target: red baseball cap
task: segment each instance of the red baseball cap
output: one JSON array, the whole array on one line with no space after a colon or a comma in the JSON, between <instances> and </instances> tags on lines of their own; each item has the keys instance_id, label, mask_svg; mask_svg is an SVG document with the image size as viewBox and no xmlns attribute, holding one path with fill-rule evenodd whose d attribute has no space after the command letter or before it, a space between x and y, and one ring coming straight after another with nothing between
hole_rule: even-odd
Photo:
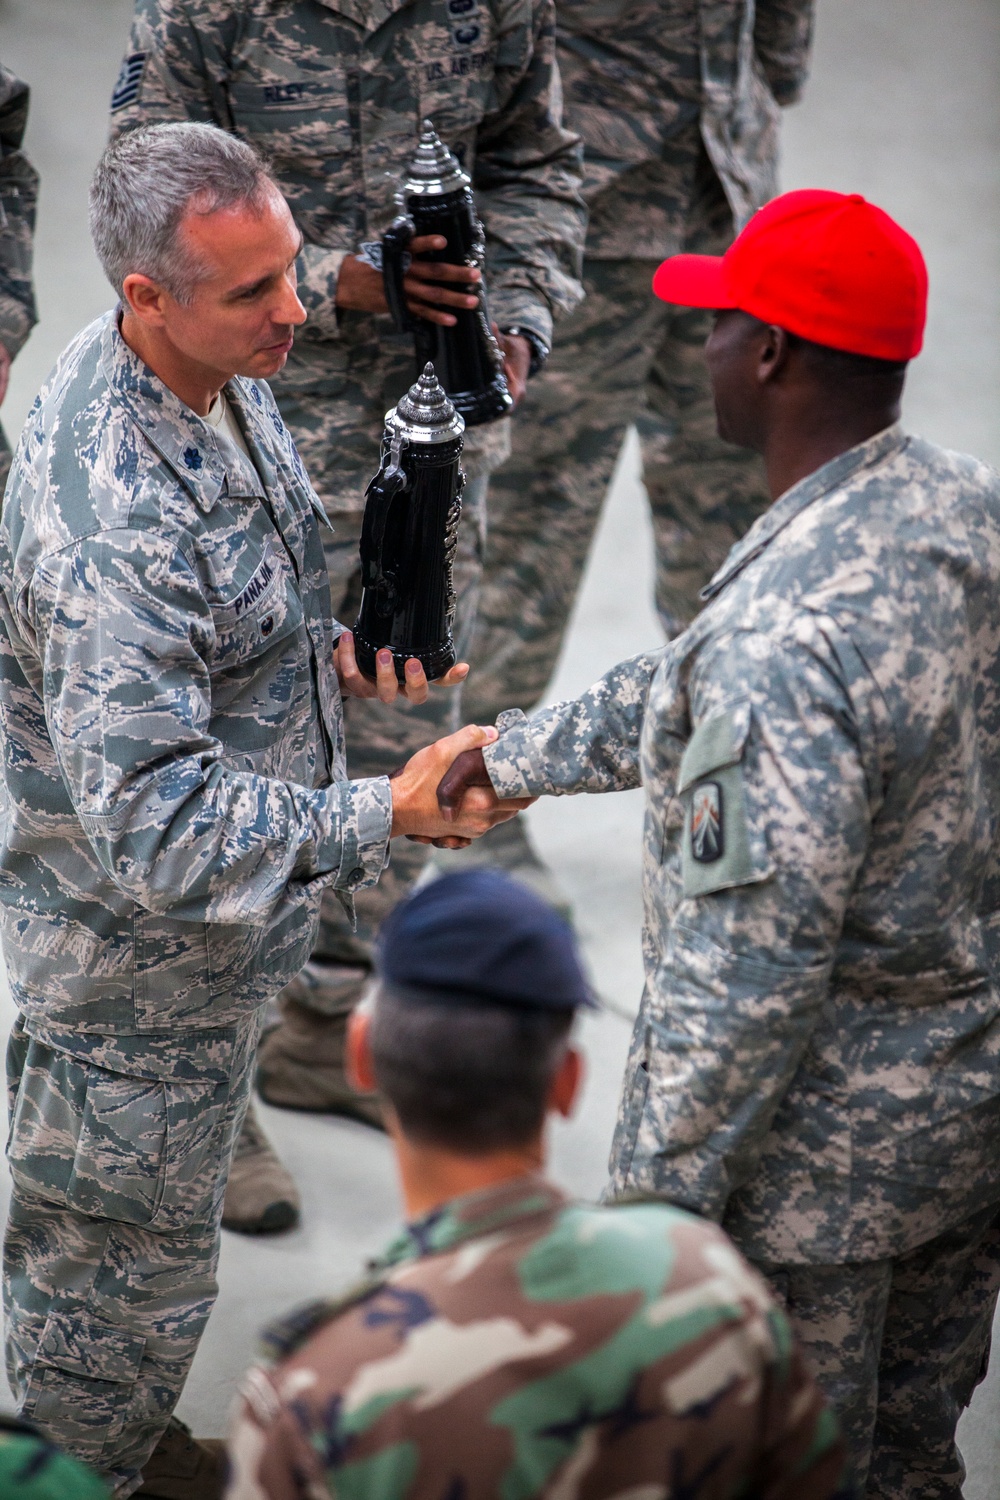
<instances>
[{"instance_id":1,"label":"red baseball cap","mask_svg":"<svg viewBox=\"0 0 1000 1500\"><path fill-rule=\"evenodd\" d=\"M654 275L653 290L662 300L686 306L741 310L816 343L844 351L900 362L914 357L922 347L928 284L926 266L917 242L886 213L860 196L810 188L780 195L757 212L722 257L681 254L664 261Z\"/></svg>"}]
</instances>

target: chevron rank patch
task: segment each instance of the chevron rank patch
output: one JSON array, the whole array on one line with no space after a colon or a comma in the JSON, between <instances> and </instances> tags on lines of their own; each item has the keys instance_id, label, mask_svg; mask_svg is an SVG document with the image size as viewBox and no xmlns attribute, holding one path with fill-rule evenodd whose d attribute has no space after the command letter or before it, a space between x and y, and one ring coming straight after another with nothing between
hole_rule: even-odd
<instances>
[{"instance_id":1,"label":"chevron rank patch","mask_svg":"<svg viewBox=\"0 0 1000 1500\"><path fill-rule=\"evenodd\" d=\"M723 793L720 784L714 780L697 784L693 791L690 828L691 854L694 860L701 864L712 864L723 856L725 849L723 814Z\"/></svg>"},{"instance_id":2,"label":"chevron rank patch","mask_svg":"<svg viewBox=\"0 0 1000 1500\"><path fill-rule=\"evenodd\" d=\"M112 93L110 110L115 111L130 105L136 101L148 53L144 52L137 52L125 57Z\"/></svg>"}]
</instances>

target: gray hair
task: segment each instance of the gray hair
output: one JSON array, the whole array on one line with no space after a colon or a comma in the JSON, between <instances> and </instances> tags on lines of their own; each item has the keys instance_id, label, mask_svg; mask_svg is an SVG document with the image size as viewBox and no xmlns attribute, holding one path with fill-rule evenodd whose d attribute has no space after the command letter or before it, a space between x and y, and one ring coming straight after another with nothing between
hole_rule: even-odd
<instances>
[{"instance_id":1,"label":"gray hair","mask_svg":"<svg viewBox=\"0 0 1000 1500\"><path fill-rule=\"evenodd\" d=\"M103 269L120 297L126 275L140 272L167 290L179 303L190 303L196 284L209 273L184 242L179 229L187 213L205 215L242 204L261 212L274 184L262 159L251 146L213 125L187 122L144 126L124 134L107 147L97 167L90 189L90 232Z\"/></svg>"}]
</instances>

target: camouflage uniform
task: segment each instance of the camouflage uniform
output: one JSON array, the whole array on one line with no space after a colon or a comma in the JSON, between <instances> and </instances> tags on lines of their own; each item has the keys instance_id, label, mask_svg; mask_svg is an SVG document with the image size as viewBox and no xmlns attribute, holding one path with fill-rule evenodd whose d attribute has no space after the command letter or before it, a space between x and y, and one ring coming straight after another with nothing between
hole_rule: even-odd
<instances>
[{"instance_id":1,"label":"camouflage uniform","mask_svg":"<svg viewBox=\"0 0 1000 1500\"><path fill-rule=\"evenodd\" d=\"M31 276L32 251L38 184L37 174L20 149L27 121L29 88L0 64L0 342L12 359L19 353L37 319ZM5 485L11 462L11 449L0 426L0 494Z\"/></svg>"},{"instance_id":2,"label":"camouflage uniform","mask_svg":"<svg viewBox=\"0 0 1000 1500\"><path fill-rule=\"evenodd\" d=\"M334 611L352 623L360 586L357 550L365 485L376 468L383 417L414 379L412 337L392 335L389 318L335 308L337 278L343 258L382 232L395 214L394 193L415 146L419 121L427 115L472 176L485 229L491 313L503 327L521 325L551 343L552 315L576 303L584 218L577 139L561 128L552 0L241 0L138 0L129 51L111 105L114 132L148 121L198 119L229 128L264 151L307 241L299 262L299 292L310 318L273 390L338 539L328 553ZM458 692L435 689L423 710L356 701L347 710L350 771L358 776L386 774L424 744L457 726ZM325 903L317 959L367 968L377 923L426 863L427 849L408 842L395 853L391 881L358 901L358 931L353 934L335 903ZM459 623L467 628L474 610L485 487L470 485L461 540ZM482 478L509 450L509 420L469 430L463 462L471 479ZM357 976L348 969L340 985L329 969L324 980L301 990L300 998L319 1009L342 1012L356 996Z\"/></svg>"},{"instance_id":3,"label":"camouflage uniform","mask_svg":"<svg viewBox=\"0 0 1000 1500\"><path fill-rule=\"evenodd\" d=\"M899 1467L893 1497L959 1496L952 1416L979 1374L1000 1275L1000 870L1000 481L988 468L890 428L827 464L786 492L754 526L710 583L702 615L666 649L622 664L580 699L523 721L514 713L486 761L503 796L645 787L645 992L633 1036L611 1158L611 1194L653 1193L721 1221L751 1260L800 1288L826 1279L823 1306L806 1291L791 1302L827 1376L846 1342L869 1349L833 1381L859 1470L866 1470L874 1436L873 1476ZM952 1292L926 1297L938 1271Z\"/></svg>"},{"instance_id":4,"label":"camouflage uniform","mask_svg":"<svg viewBox=\"0 0 1000 1500\"><path fill-rule=\"evenodd\" d=\"M76 1461L51 1446L31 1426L0 1415L0 1500L108 1500L108 1490L99 1478Z\"/></svg>"},{"instance_id":5,"label":"camouflage uniform","mask_svg":"<svg viewBox=\"0 0 1000 1500\"><path fill-rule=\"evenodd\" d=\"M281 1360L274 1370L253 1369L246 1379L230 1445L230 1500L291 1500L307 1494L386 1500L484 1500L488 1497L688 1497L699 1500L747 1493L767 1499L842 1496L843 1449L832 1417L802 1363L783 1316L761 1282L718 1230L686 1214L657 1204L608 1209L574 1205L540 1178L522 1179L457 1199L405 1230L357 1291L338 1302L314 1305L275 1330L268 1343Z\"/></svg>"},{"instance_id":6,"label":"camouflage uniform","mask_svg":"<svg viewBox=\"0 0 1000 1500\"><path fill-rule=\"evenodd\" d=\"M567 122L585 140L585 195L590 206L582 306L559 326L552 358L530 385L513 430L513 453L491 483L489 539L465 705L474 721L488 723L505 707L532 708L552 675L611 475L629 423L637 425L657 550L656 601L668 636L685 627L696 611L698 590L769 501L758 458L719 440L702 348L712 320L703 310L668 307L651 296L652 274L664 257L682 251L721 254L751 213L777 191L778 104L794 101L804 81L813 0L632 0L559 0L557 36Z\"/></svg>"},{"instance_id":7,"label":"camouflage uniform","mask_svg":"<svg viewBox=\"0 0 1000 1500\"><path fill-rule=\"evenodd\" d=\"M253 464L171 393L125 345L110 312L71 343L25 424L0 522L0 738L7 806L0 841L0 933L12 993L21 1015L8 1052L13 1193L4 1251L9 1375L25 1411L71 1452L128 1486L168 1421L214 1299L221 1205L232 1144L245 1107L262 1006L302 965L313 941L321 892L332 883L349 909L351 892L375 881L386 863L392 803L387 780L348 781L321 528L326 522L267 387L235 378L225 390L253 457Z\"/></svg>"}]
</instances>

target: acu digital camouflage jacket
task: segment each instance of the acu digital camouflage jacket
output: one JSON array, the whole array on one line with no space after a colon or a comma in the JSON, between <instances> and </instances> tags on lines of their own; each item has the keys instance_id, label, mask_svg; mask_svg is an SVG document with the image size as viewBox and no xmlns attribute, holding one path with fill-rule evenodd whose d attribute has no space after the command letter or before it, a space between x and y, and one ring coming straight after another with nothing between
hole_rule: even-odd
<instances>
[{"instance_id":1,"label":"acu digital camouflage jacket","mask_svg":"<svg viewBox=\"0 0 1000 1500\"><path fill-rule=\"evenodd\" d=\"M335 634L321 537L322 513L266 385L236 377L225 389L254 459L253 465L169 391L122 341L114 311L94 323L68 347L26 421L0 522L0 737L6 798L0 841L0 930L11 989L31 1033L71 1053L98 1037L118 1053L155 1052L156 1033L204 1033L234 1024L282 987L308 958L322 888L332 882L345 893L378 879L386 860L392 809L388 779L347 780L340 698L332 658ZM162 1065L177 1067L176 1048L166 1048Z\"/></svg>"},{"instance_id":2,"label":"acu digital camouflage jacket","mask_svg":"<svg viewBox=\"0 0 1000 1500\"><path fill-rule=\"evenodd\" d=\"M726 1499L745 1494L764 1500L848 1500L841 1478L845 1454L831 1413L805 1369L786 1320L763 1283L715 1227L659 1204L604 1209L572 1204L543 1180L530 1177L455 1200L404 1231L360 1288L337 1303L313 1305L272 1332L267 1342L277 1366L252 1370L246 1379L229 1447L231 1471L227 1500L289 1500L336 1495L339 1500L606 1500Z\"/></svg>"},{"instance_id":3,"label":"acu digital camouflage jacket","mask_svg":"<svg viewBox=\"0 0 1000 1500\"><path fill-rule=\"evenodd\" d=\"M584 195L592 211L585 252L590 259L661 258L680 249L684 223L696 185L700 152L706 152L727 196L736 229L777 192L779 106L795 102L805 81L811 41L814 0L606 0L557 0L557 54L563 82L567 125L582 136L585 149Z\"/></svg>"},{"instance_id":4,"label":"acu digital camouflage jacket","mask_svg":"<svg viewBox=\"0 0 1000 1500\"><path fill-rule=\"evenodd\" d=\"M585 223L578 138L562 127L553 0L137 0L130 45L112 101L112 133L157 121L202 120L235 132L264 152L306 241L299 263L299 293L310 319L274 388L321 496L332 510L358 510L376 461L382 416L414 379L412 337L393 335L388 317L336 309L337 278L344 258L381 234L398 211L394 198L416 146L420 121L427 116L470 173L486 235L486 275L492 316L502 327L525 326L551 345L553 316L574 306L583 294L579 278ZM464 460L471 476L495 466L510 448L508 421L468 430Z\"/></svg>"},{"instance_id":5,"label":"acu digital camouflage jacket","mask_svg":"<svg viewBox=\"0 0 1000 1500\"><path fill-rule=\"evenodd\" d=\"M891 1257L930 1239L1000 1196L1000 479L974 459L942 451L893 427L834 460L790 489L756 522L705 591L708 603L691 627L663 650L623 663L577 701L500 719L507 732L485 754L495 786L505 796L645 787L645 991L633 1036L611 1161L612 1194L652 1193L722 1221L748 1256L763 1262L834 1262Z\"/></svg>"}]
</instances>

